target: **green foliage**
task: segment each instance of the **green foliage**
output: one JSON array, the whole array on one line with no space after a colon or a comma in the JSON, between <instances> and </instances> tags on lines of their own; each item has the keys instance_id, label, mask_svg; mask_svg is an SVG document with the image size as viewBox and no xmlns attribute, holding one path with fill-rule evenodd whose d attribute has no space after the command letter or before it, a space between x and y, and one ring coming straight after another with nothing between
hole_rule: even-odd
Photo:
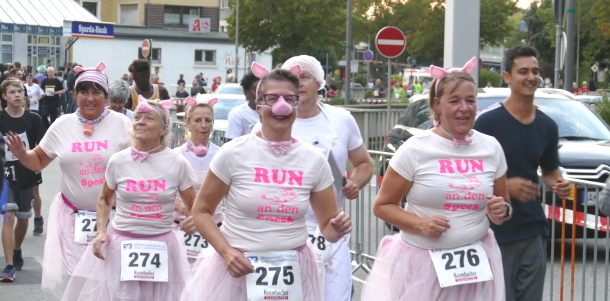
<instances>
[{"instance_id":1,"label":"green foliage","mask_svg":"<svg viewBox=\"0 0 610 301\"><path fill-rule=\"evenodd\" d=\"M608 124L610 124L610 100L607 94L605 94L602 99L602 100L595 103L595 110L600 117Z\"/></svg>"},{"instance_id":2,"label":"green foliage","mask_svg":"<svg viewBox=\"0 0 610 301\"><path fill-rule=\"evenodd\" d=\"M274 56L284 57L313 52L319 44L340 50L345 36L345 3L340 0L305 0L295 1L273 0L240 0L239 15L239 43L249 51L261 52L271 49ZM236 31L236 11L235 8L227 19L228 25L228 34L231 39L235 39ZM235 0L230 0L230 6L235 7Z\"/></svg>"},{"instance_id":3,"label":"green foliage","mask_svg":"<svg viewBox=\"0 0 610 301\"><path fill-rule=\"evenodd\" d=\"M359 83L364 87L366 87L367 81L367 75L365 74L360 73L356 75L353 78L354 83Z\"/></svg>"},{"instance_id":4,"label":"green foliage","mask_svg":"<svg viewBox=\"0 0 610 301\"><path fill-rule=\"evenodd\" d=\"M492 86L495 87L500 87L501 83L502 77L499 73L485 69L479 69L479 87L482 88L486 86L487 82L491 82Z\"/></svg>"},{"instance_id":5,"label":"green foliage","mask_svg":"<svg viewBox=\"0 0 610 301\"><path fill-rule=\"evenodd\" d=\"M345 103L345 98L341 98L337 97L328 102L324 102L327 104L332 105L344 105ZM360 103L354 100L351 100L350 103L352 105L359 105Z\"/></svg>"},{"instance_id":6,"label":"green foliage","mask_svg":"<svg viewBox=\"0 0 610 301\"><path fill-rule=\"evenodd\" d=\"M367 90L364 95L365 100L366 99L373 98L373 90Z\"/></svg>"}]
</instances>

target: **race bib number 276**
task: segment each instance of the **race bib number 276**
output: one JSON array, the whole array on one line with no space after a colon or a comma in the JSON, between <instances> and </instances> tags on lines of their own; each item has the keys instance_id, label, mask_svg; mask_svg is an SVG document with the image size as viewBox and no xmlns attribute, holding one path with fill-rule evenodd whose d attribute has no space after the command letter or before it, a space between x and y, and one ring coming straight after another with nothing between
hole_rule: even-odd
<instances>
[{"instance_id":1,"label":"race bib number 276","mask_svg":"<svg viewBox=\"0 0 610 301\"><path fill-rule=\"evenodd\" d=\"M458 285L492 280L493 276L487 255L480 242L475 243L454 249L436 250L429 250L435 269L441 287L445 287Z\"/></svg>"}]
</instances>

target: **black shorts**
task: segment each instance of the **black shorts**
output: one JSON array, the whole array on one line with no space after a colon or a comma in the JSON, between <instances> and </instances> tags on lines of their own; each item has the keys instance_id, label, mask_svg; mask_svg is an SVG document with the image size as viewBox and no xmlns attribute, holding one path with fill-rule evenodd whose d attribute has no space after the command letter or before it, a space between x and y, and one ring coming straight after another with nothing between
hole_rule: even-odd
<instances>
[{"instance_id":1,"label":"black shorts","mask_svg":"<svg viewBox=\"0 0 610 301\"><path fill-rule=\"evenodd\" d=\"M35 175L37 185L39 185L43 183L41 172L36 172Z\"/></svg>"},{"instance_id":2,"label":"black shorts","mask_svg":"<svg viewBox=\"0 0 610 301\"><path fill-rule=\"evenodd\" d=\"M34 192L34 188L22 189L17 189L9 186L7 204L5 208L2 208L3 213L6 210L12 211L16 211L16 217L19 219L29 219L32 215L32 206L35 197Z\"/></svg>"}]
</instances>

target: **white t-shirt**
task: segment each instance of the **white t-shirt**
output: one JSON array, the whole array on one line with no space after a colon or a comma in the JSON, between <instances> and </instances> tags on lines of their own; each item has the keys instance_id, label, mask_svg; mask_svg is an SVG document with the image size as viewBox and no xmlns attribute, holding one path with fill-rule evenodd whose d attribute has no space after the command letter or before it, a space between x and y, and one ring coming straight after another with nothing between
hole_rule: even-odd
<instances>
[{"instance_id":1,"label":"white t-shirt","mask_svg":"<svg viewBox=\"0 0 610 301\"><path fill-rule=\"evenodd\" d=\"M308 118L296 118L292 128L292 135L302 143L311 145L322 152L327 158L330 149L341 173L345 175L348 158L348 151L354 150L362 145L363 141L357 124L350 112L344 109L328 105L318 102L318 106L321 108L322 112L314 117ZM341 190L335 189L338 207L341 212L344 206L343 196ZM252 131L254 133L260 131L261 125L259 121L254 127ZM309 221L316 221L312 211L310 210L308 216Z\"/></svg>"},{"instance_id":2,"label":"white t-shirt","mask_svg":"<svg viewBox=\"0 0 610 301\"><path fill-rule=\"evenodd\" d=\"M494 180L504 175L507 170L506 160L501 146L495 138L473 130L472 143L454 148L453 141L442 137L429 130L419 135L408 139L398 150L389 163L396 172L413 184L407 196L406 210L420 217L426 218L438 215L447 217L451 226L438 240L423 235L401 231L402 240L414 246L427 249L440 249L453 248L469 244L479 240L487 234L489 223L485 208L487 196L493 194Z\"/></svg>"},{"instance_id":3,"label":"white t-shirt","mask_svg":"<svg viewBox=\"0 0 610 301\"><path fill-rule=\"evenodd\" d=\"M254 125L259 122L260 118L257 112L249 107L247 103L245 103L236 107L229 112L228 119L228 128L225 137L229 139L233 139L250 133Z\"/></svg>"},{"instance_id":4,"label":"white t-shirt","mask_svg":"<svg viewBox=\"0 0 610 301\"><path fill-rule=\"evenodd\" d=\"M75 114L67 114L56 120L49 128L40 143L42 150L51 158L58 158L62 173L61 172L60 192L79 209L95 211L98 198L106 178L105 175L107 163L110 157L117 152L129 147L128 130L131 126L130 120L123 115L110 110L108 115L99 123L95 127L93 135L89 136L82 133L83 125Z\"/></svg>"},{"instance_id":5,"label":"white t-shirt","mask_svg":"<svg viewBox=\"0 0 610 301\"><path fill-rule=\"evenodd\" d=\"M222 231L225 237L232 247L246 251L277 251L293 249L302 245L307 241L308 235L305 216L309 206L310 193L321 191L332 185L333 181L330 168L322 154L311 147L299 142L294 142L286 154L276 157L271 151L267 142L253 133L235 139L224 145L212 160L209 170L230 187L226 197L227 201Z\"/></svg>"},{"instance_id":6,"label":"white t-shirt","mask_svg":"<svg viewBox=\"0 0 610 301\"><path fill-rule=\"evenodd\" d=\"M42 96L43 92L39 85L35 84L31 86L30 86L26 84L25 86L27 91L27 94L30 100L30 110L39 110L39 103L37 102L35 103L34 101L38 101L38 98Z\"/></svg>"},{"instance_id":7,"label":"white t-shirt","mask_svg":"<svg viewBox=\"0 0 610 301\"><path fill-rule=\"evenodd\" d=\"M163 234L174 228L174 213L176 194L191 187L196 183L196 175L184 157L167 148L157 153L152 153L142 162L131 158L131 147L112 156L109 161L106 175L108 187L116 191L116 214L113 220L113 228L136 234Z\"/></svg>"},{"instance_id":8,"label":"white t-shirt","mask_svg":"<svg viewBox=\"0 0 610 301\"><path fill-rule=\"evenodd\" d=\"M124 109L124 113L126 116L127 117L132 121L134 120L134 115L133 111L126 109Z\"/></svg>"},{"instance_id":9,"label":"white t-shirt","mask_svg":"<svg viewBox=\"0 0 610 301\"><path fill-rule=\"evenodd\" d=\"M182 155L189 163L193 169L196 175L197 180L194 186L196 194L199 191L209 167L210 163L212 159L216 154L220 148L216 145L210 142L209 141L208 151L206 155L201 157L197 156L194 152L186 151L186 143L174 149L175 152ZM215 219L223 213L223 209L220 203L216 210L214 215ZM178 200L183 201L178 193L177 198Z\"/></svg>"}]
</instances>

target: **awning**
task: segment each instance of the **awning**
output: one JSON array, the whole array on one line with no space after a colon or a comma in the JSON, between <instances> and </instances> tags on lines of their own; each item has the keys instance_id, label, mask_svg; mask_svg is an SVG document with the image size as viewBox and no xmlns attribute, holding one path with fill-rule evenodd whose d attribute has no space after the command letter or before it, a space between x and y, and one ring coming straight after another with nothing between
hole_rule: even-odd
<instances>
[{"instance_id":1,"label":"awning","mask_svg":"<svg viewBox=\"0 0 610 301\"><path fill-rule=\"evenodd\" d=\"M73 0L0 0L0 30L4 32L13 32L44 33L61 35L64 22L64 20L86 22L100 22L96 17Z\"/></svg>"}]
</instances>

